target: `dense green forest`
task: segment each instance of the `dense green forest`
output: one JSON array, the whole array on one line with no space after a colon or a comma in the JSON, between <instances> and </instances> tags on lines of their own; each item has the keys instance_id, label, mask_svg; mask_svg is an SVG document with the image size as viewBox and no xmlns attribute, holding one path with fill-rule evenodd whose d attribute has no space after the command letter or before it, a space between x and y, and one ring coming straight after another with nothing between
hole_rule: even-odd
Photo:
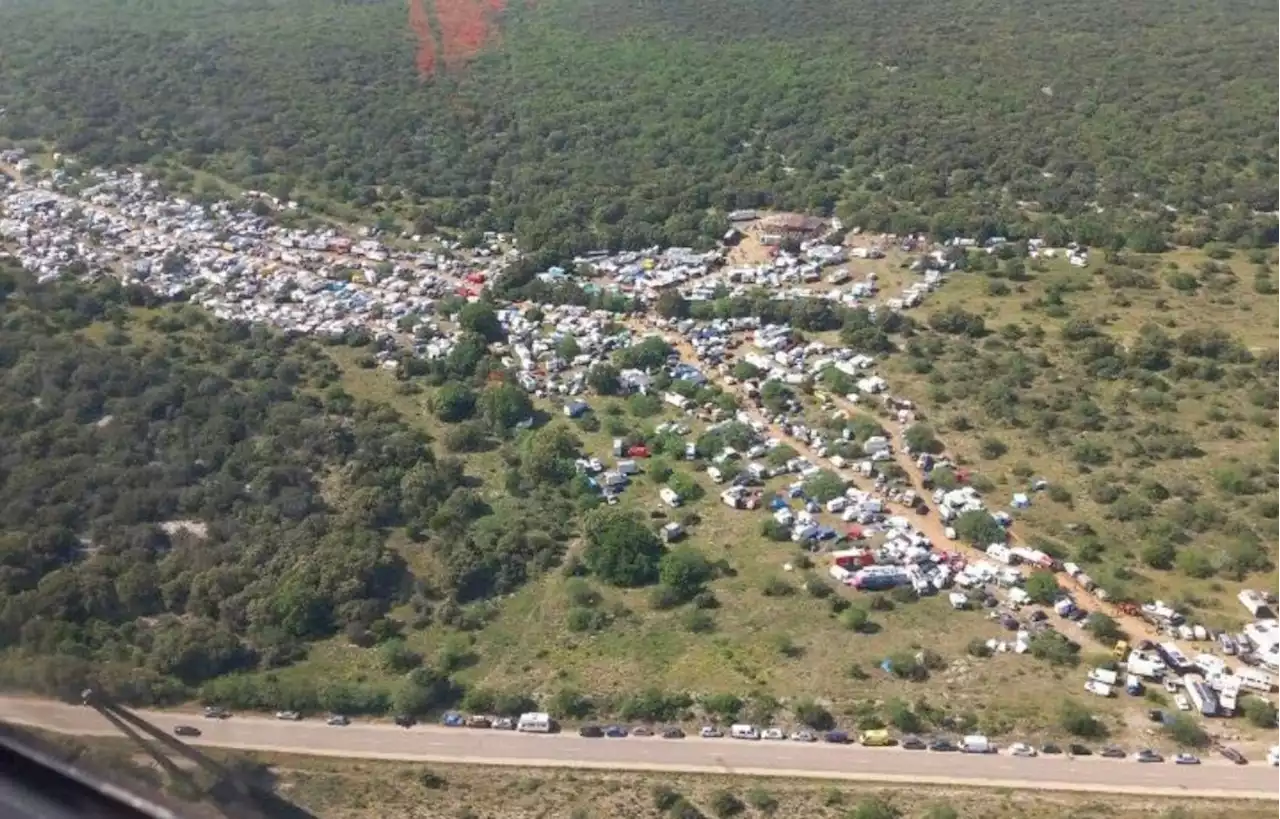
<instances>
[{"instance_id":1,"label":"dense green forest","mask_svg":"<svg viewBox=\"0 0 1280 819\"><path fill-rule=\"evenodd\" d=\"M760 206L835 213L868 228L1025 236L1151 251L1168 242L1197 245L1213 240L1253 246L1275 242L1277 158L1274 7L1256 0L1215 3L1079 0L1055 4L959 0L917 3L744 0L557 0L511 5L490 48L466 65L420 80L404 3L330 0L48 0L19 0L0 7L0 132L15 140L51 141L96 163L163 162L172 182L191 183L193 169L322 205L341 202L395 215L420 226L516 230L526 245L554 255L598 245L699 244L719 235L727 209Z\"/></svg>"},{"instance_id":2,"label":"dense green forest","mask_svg":"<svg viewBox=\"0 0 1280 819\"><path fill-rule=\"evenodd\" d=\"M285 666L305 657L310 642L340 633L362 647L394 641L406 623L455 622L464 616L459 604L516 589L533 573L556 563L577 521L570 479L577 440L555 424L526 436L526 449L506 453L507 493L490 506L456 459L435 457L426 438L384 407L354 400L337 382L338 368L320 346L239 324L217 323L192 308L157 311L145 323L133 316L147 294L110 283L36 285L22 271L0 269L0 643L6 681L69 695L90 682L142 703L185 696L192 687L229 672ZM487 422L478 437L500 439L518 419L503 412L515 387L493 383L478 392ZM418 577L386 539L391 527L401 527L437 570ZM423 669L405 697L444 696L443 676ZM388 702L354 703L343 689L325 706L347 710L386 710ZM451 377L484 382L485 367L473 363ZM390 607L406 604L411 617L387 618Z\"/></svg>"}]
</instances>

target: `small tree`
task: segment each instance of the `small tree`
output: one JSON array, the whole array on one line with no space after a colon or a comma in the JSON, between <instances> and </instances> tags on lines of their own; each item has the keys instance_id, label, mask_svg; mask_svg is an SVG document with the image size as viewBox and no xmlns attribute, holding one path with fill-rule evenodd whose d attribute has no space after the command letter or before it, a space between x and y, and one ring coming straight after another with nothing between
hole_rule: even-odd
<instances>
[{"instance_id":1,"label":"small tree","mask_svg":"<svg viewBox=\"0 0 1280 819\"><path fill-rule=\"evenodd\" d=\"M942 447L931 427L925 424L917 423L909 427L904 431L903 436L905 442L912 452L921 453L927 452L931 453L941 451Z\"/></svg>"},{"instance_id":2,"label":"small tree","mask_svg":"<svg viewBox=\"0 0 1280 819\"><path fill-rule=\"evenodd\" d=\"M712 574L711 566L700 552L690 546L680 546L664 554L659 564L659 579L662 584L674 590L682 600L689 600L697 594Z\"/></svg>"},{"instance_id":3,"label":"small tree","mask_svg":"<svg viewBox=\"0 0 1280 819\"><path fill-rule=\"evenodd\" d=\"M439 419L448 423L457 423L470 417L475 408L476 400L476 395L464 385L453 383L444 385L437 391L432 400L435 413Z\"/></svg>"},{"instance_id":4,"label":"small tree","mask_svg":"<svg viewBox=\"0 0 1280 819\"><path fill-rule=\"evenodd\" d=\"M583 561L591 571L607 583L620 586L640 586L653 582L659 575L659 565L664 549L658 537L634 514L619 511L611 507L600 507L587 514L584 524L587 545L583 553Z\"/></svg>"},{"instance_id":5,"label":"small tree","mask_svg":"<svg viewBox=\"0 0 1280 819\"><path fill-rule=\"evenodd\" d=\"M1250 696L1246 699L1243 710L1249 721L1257 727L1265 729L1274 729L1277 724L1277 708L1270 702L1263 698Z\"/></svg>"},{"instance_id":6,"label":"small tree","mask_svg":"<svg viewBox=\"0 0 1280 819\"><path fill-rule=\"evenodd\" d=\"M971 510L959 516L954 523L954 527L958 536L978 547L983 548L995 543L1004 543L1007 537L1005 530L992 516L987 510Z\"/></svg>"},{"instance_id":7,"label":"small tree","mask_svg":"<svg viewBox=\"0 0 1280 819\"><path fill-rule=\"evenodd\" d=\"M825 708L809 699L798 701L793 708L794 715L797 721L815 730L824 731L835 729L835 720L831 713Z\"/></svg>"},{"instance_id":8,"label":"small tree","mask_svg":"<svg viewBox=\"0 0 1280 819\"><path fill-rule=\"evenodd\" d=\"M677 805L683 798L680 794L669 786L664 784L659 784L654 786L652 792L655 808L662 812L667 812Z\"/></svg>"},{"instance_id":9,"label":"small tree","mask_svg":"<svg viewBox=\"0 0 1280 819\"><path fill-rule=\"evenodd\" d=\"M601 362L592 366L587 373L587 385L599 395L616 395L620 390L619 372L617 368L607 363Z\"/></svg>"},{"instance_id":10,"label":"small tree","mask_svg":"<svg viewBox=\"0 0 1280 819\"><path fill-rule=\"evenodd\" d=\"M869 612L865 609L860 607L855 606L847 609L840 615L840 622L845 627L853 631L861 633L868 629L870 622Z\"/></svg>"},{"instance_id":11,"label":"small tree","mask_svg":"<svg viewBox=\"0 0 1280 819\"><path fill-rule=\"evenodd\" d=\"M898 699L889 700L886 709L889 723L899 730L911 734L920 732L923 728L923 723L918 715L904 702Z\"/></svg>"},{"instance_id":12,"label":"small tree","mask_svg":"<svg viewBox=\"0 0 1280 819\"><path fill-rule=\"evenodd\" d=\"M1025 591L1033 602L1047 605L1053 603L1061 591L1054 574L1048 571L1040 570L1031 573L1025 583Z\"/></svg>"},{"instance_id":13,"label":"small tree","mask_svg":"<svg viewBox=\"0 0 1280 819\"><path fill-rule=\"evenodd\" d=\"M845 489L846 484L845 480L835 473L829 470L823 470L804 482L804 493L810 498L820 503L824 503L842 495Z\"/></svg>"},{"instance_id":14,"label":"small tree","mask_svg":"<svg viewBox=\"0 0 1280 819\"><path fill-rule=\"evenodd\" d=\"M716 792L711 796L710 805L713 814L720 819L730 819L744 812L746 807L742 800L728 791L722 790Z\"/></svg>"},{"instance_id":15,"label":"small tree","mask_svg":"<svg viewBox=\"0 0 1280 819\"><path fill-rule=\"evenodd\" d=\"M1104 613L1095 611L1089 614L1085 621L1085 629L1102 643L1112 645L1124 638L1125 634L1114 619Z\"/></svg>"},{"instance_id":16,"label":"small tree","mask_svg":"<svg viewBox=\"0 0 1280 819\"><path fill-rule=\"evenodd\" d=\"M734 719L742 709L744 704L740 697L732 694L720 693L706 695L700 698L699 703L706 713L724 719Z\"/></svg>"},{"instance_id":17,"label":"small tree","mask_svg":"<svg viewBox=\"0 0 1280 819\"><path fill-rule=\"evenodd\" d=\"M1202 748L1207 746L1210 741L1209 736L1195 720L1184 714L1174 714L1164 725L1165 730L1174 741L1183 747Z\"/></svg>"},{"instance_id":18,"label":"small tree","mask_svg":"<svg viewBox=\"0 0 1280 819\"><path fill-rule=\"evenodd\" d=\"M849 815L850 819L899 819L901 812L889 803L877 797L860 800Z\"/></svg>"},{"instance_id":19,"label":"small tree","mask_svg":"<svg viewBox=\"0 0 1280 819\"><path fill-rule=\"evenodd\" d=\"M1062 729L1075 736L1095 739L1105 737L1108 733L1105 725L1096 719L1094 715L1074 700L1065 700L1061 706L1060 721Z\"/></svg>"}]
</instances>

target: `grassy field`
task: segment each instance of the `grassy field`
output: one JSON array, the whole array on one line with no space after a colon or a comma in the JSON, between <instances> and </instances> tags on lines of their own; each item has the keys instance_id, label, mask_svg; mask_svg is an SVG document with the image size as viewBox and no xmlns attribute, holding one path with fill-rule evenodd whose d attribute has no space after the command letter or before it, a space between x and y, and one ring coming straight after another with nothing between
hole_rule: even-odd
<instances>
[{"instance_id":1,"label":"grassy field","mask_svg":"<svg viewBox=\"0 0 1280 819\"><path fill-rule=\"evenodd\" d=\"M957 342L931 362L930 372L921 373L916 360L901 355L890 360L888 377L895 390L918 401L948 448L996 486L992 497L1006 504L1012 492L1026 490L1030 476L1043 477L1071 493L1067 503L1041 497L1018 517L1018 530L1026 539L1047 538L1106 585L1137 599L1162 598L1188 607L1197 622L1237 629L1248 616L1234 598L1240 587L1276 588L1276 449L1275 375L1258 363L1219 366L1220 372L1185 372L1179 367L1204 366L1204 360L1175 355L1172 368L1109 380L1090 376L1080 364L1081 351L1062 338L1067 325L1086 319L1128 351L1142 344L1142 329L1155 327L1174 340L1190 331L1222 331L1259 359L1276 356L1277 300L1249 286L1257 265L1238 255L1214 263L1201 252L1184 251L1111 263L1095 252L1088 269L1071 268L1062 260L1051 260L1018 283L970 273L954 275L920 313L957 307L982 316L991 334L969 348ZM1031 386L1014 392L1014 420L995 418L982 391L985 379L996 379L1015 353L1035 362ZM1232 542L1245 538L1258 542L1270 566L1243 579L1222 566ZM1176 562L1172 570L1157 570L1143 561L1142 547L1163 541L1176 544L1177 552L1203 556L1209 568ZM1097 409L1095 429L1039 424L1035 413L1050 406L1068 423L1085 395ZM1203 454L1179 458L1142 451L1147 440L1180 438L1193 442ZM1085 463L1072 451L1082 437L1109 452L1104 463ZM1177 273L1196 275L1195 290L1177 289L1170 283ZM991 439L1004 446L1002 455L983 445ZM1007 295L993 295L993 282L1007 285ZM1275 251L1265 257L1274 282ZM1222 272L1205 274L1201 265L1218 264ZM1045 332L1040 343L1030 337L1035 325ZM1132 495L1140 502L1119 506L1124 495Z\"/></svg>"},{"instance_id":2,"label":"grassy field","mask_svg":"<svg viewBox=\"0 0 1280 819\"><path fill-rule=\"evenodd\" d=\"M898 699L937 718L929 728L970 727L1010 739L1062 739L1058 703L1081 697L1082 670L1054 668L1028 656L970 657L967 643L1007 634L980 612L953 612L943 598L926 599L871 613L871 633L849 631L837 618L831 600L806 592L802 558L794 545L767 540L759 530L768 512L731 510L718 501L718 487L693 466L669 461L701 482L707 497L680 510L668 510L658 499L658 483L640 474L621 500L656 524L696 513L688 542L713 561L725 560L731 571L709 584L719 606L697 615L688 605L669 610L655 609L650 590L619 590L586 581L599 594L609 625L595 632L570 630L571 590L583 582L552 570L492 606L492 615L481 629L467 633L435 624L406 634L408 646L430 660L445 652L471 656L458 678L470 687L547 698L566 688L587 693L602 716L615 712L625 698L647 688L693 695L732 694L747 700L744 712L761 721L788 719L788 705L810 697L829 706L842 726L855 727L885 716L888 701ZM948 447L993 484L989 495L997 504L1036 474L1070 491L1070 502L1055 502L1042 495L1018 518L1017 531L1084 562L1097 578L1126 584L1137 593L1190 603L1206 622L1237 625L1243 612L1232 598L1241 585L1276 587L1275 571L1240 582L1227 577L1189 578L1182 572L1144 569L1137 556L1142 543L1153 540L1152 521L1164 513L1157 502L1146 520L1117 521L1089 493L1102 481L1131 486L1193 482L1207 498L1230 505L1203 477L1227 462L1257 464L1275 436L1243 388L1227 377L1211 385L1190 378L1169 385L1170 405L1152 409L1122 399L1134 389L1126 380L1086 382L1060 334L1072 317L1092 316L1122 339L1157 317L1171 334L1202 326L1215 311L1232 311L1226 325L1252 348L1268 343L1262 325L1276 323L1276 302L1247 293L1177 292L1168 287L1116 294L1096 269L1077 270L1053 261L1002 296L991 296L991 278L975 272L954 276L914 317L923 322L932 312L954 306L982 315L987 327L1043 325L1045 337L1034 351L995 332L975 343L975 351L943 350L921 374L905 355L891 357L885 369L895 392L913 396ZM1074 433L998 423L987 418L978 394L953 395L963 374L1011 350L1043 355L1049 363L1021 401L1025 406L1064 391L1090 390L1105 414L1129 418L1129 427L1090 433L1116 448L1132 426L1150 417L1203 441L1204 456L1192 461L1118 459L1084 470L1067 459ZM385 371L361 367L362 351L330 347L343 387L353 396L390 407L439 443L447 429L429 410L430 388L412 393ZM339 637L314 645L306 662L269 672L279 677L358 681L392 690L397 681L383 669L377 649L362 649ZM1143 700L1088 700L1118 741L1162 745L1142 716ZM936 652L942 661L925 682L903 683L878 668L892 652ZM467 472L483 480L482 493L502 494L501 455L494 451L467 456ZM435 556L397 530L389 537L419 576L432 576ZM598 418L643 430L675 415L636 418L608 408L613 399L591 399ZM585 453L610 461L612 433L578 429ZM895 294L911 277L890 259L876 262L886 295ZM1047 317L1039 303L1066 282L1067 313ZM1261 526L1256 497L1231 508L1243 526ZM1202 434L1212 424L1236 423L1240 434L1227 438ZM1187 548L1206 549L1223 531L1196 532ZM984 457L983 442L996 436L1007 450L997 458ZM766 596L765 585L783 580L792 593ZM1189 270L1204 258L1184 255L1170 257ZM865 596L840 588L834 594L865 605ZM1084 639L1086 664L1100 650ZM558 416L559 405L543 401L539 409ZM1275 534L1264 544L1274 567ZM1215 404L1228 420L1207 420ZM810 569L825 588L825 566ZM776 478L765 492L783 488L787 478ZM1243 280L1249 265L1232 259ZM150 332L140 319L129 332ZM691 421L693 440L705 425ZM1079 537L1081 523L1098 533ZM696 706L687 718L703 717Z\"/></svg>"}]
</instances>

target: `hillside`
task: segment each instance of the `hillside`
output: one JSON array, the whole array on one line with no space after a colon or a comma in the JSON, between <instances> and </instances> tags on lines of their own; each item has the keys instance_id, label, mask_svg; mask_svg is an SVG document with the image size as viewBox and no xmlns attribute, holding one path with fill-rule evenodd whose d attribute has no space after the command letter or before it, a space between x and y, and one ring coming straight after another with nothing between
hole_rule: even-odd
<instances>
[{"instance_id":1,"label":"hillside","mask_svg":"<svg viewBox=\"0 0 1280 819\"><path fill-rule=\"evenodd\" d=\"M210 176L334 207L352 204L421 227L516 230L525 246L556 254L603 245L701 244L723 232L723 214L732 208L768 206L835 213L868 229L1046 237L1144 251L1217 239L1252 246L1274 242L1276 204L1275 49L1270 6L1251 0L1220 4L1084 1L1062 4L949 0L927 4L882 3L560 0L515 4L492 20L471 14L466 3L413 4L314 0L51 2L21 0L0 7L0 44L6 81L0 88L0 132L14 140L47 139L95 164L153 162L176 183L208 188ZM421 78L424 18L442 40L440 70Z\"/></svg>"}]
</instances>

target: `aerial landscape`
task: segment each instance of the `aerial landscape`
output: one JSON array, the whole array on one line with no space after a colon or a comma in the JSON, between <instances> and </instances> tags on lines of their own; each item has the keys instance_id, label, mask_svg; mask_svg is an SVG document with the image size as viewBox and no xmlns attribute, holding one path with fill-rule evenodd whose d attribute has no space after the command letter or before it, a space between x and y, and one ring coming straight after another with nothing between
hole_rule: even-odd
<instances>
[{"instance_id":1,"label":"aerial landscape","mask_svg":"<svg viewBox=\"0 0 1280 819\"><path fill-rule=\"evenodd\" d=\"M13 0L0 10L0 722L196 808L221 799L122 738L119 720L142 719L188 760L319 817L900 817L1265 816L1276 810L1280 353L1276 9L1259 3L1070 3L618 0Z\"/></svg>"}]
</instances>

